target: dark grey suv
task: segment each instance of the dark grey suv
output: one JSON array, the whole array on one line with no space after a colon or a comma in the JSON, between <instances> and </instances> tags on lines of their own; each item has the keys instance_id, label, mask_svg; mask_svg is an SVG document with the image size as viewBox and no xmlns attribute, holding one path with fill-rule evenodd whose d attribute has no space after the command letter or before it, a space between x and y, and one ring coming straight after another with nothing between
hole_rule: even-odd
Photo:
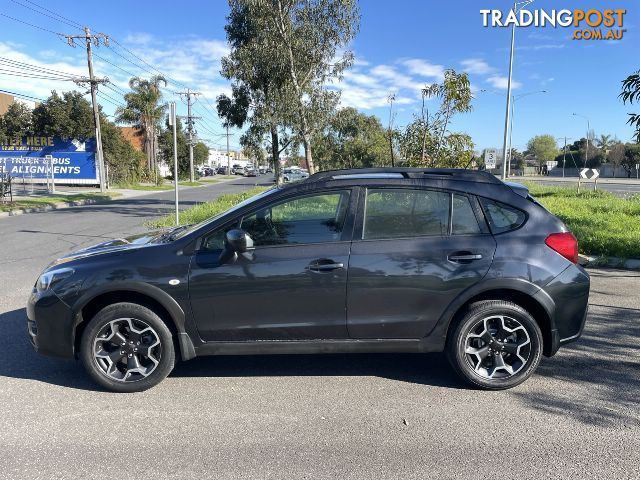
<instances>
[{"instance_id":1,"label":"dark grey suv","mask_svg":"<svg viewBox=\"0 0 640 480\"><path fill-rule=\"evenodd\" d=\"M580 337L588 310L589 276L577 263L578 243L563 223L538 204L521 185L503 183L487 172L395 168L321 172L295 184L266 191L201 224L100 244L57 260L40 275L28 303L28 331L36 351L49 355L79 358L95 381L112 391L137 392L157 384L171 372L177 357L185 360L204 355L365 352L446 352L459 376L480 388L501 389L515 386L533 374L543 355L553 356L560 346Z\"/></svg>"}]
</instances>

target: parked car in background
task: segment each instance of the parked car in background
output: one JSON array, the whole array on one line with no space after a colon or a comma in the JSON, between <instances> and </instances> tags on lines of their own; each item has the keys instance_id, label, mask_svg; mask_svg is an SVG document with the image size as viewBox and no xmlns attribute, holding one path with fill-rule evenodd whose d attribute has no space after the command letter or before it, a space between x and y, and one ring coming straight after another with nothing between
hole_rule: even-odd
<instances>
[{"instance_id":1,"label":"parked car in background","mask_svg":"<svg viewBox=\"0 0 640 480\"><path fill-rule=\"evenodd\" d=\"M239 164L234 164L232 167L232 174L237 175L244 175L244 171L245 167Z\"/></svg>"},{"instance_id":2,"label":"parked car in background","mask_svg":"<svg viewBox=\"0 0 640 480\"><path fill-rule=\"evenodd\" d=\"M208 176L212 176L216 174L216 170L208 166L200 166L202 167L198 167L197 172L199 175L204 177Z\"/></svg>"},{"instance_id":3,"label":"parked car in background","mask_svg":"<svg viewBox=\"0 0 640 480\"><path fill-rule=\"evenodd\" d=\"M580 338L585 324L591 278L578 263L578 242L564 224L536 201L521 184L505 184L488 172L446 169L380 168L321 172L297 183L267 190L202 223L105 242L65 256L49 265L36 281L27 305L27 330L34 348L43 354L80 359L93 381L114 392L134 392L153 387L170 373L177 358L185 360L204 355L222 355L381 352L445 352L458 375L474 387L496 390L517 386L533 374L543 356L553 356L559 348Z\"/></svg>"},{"instance_id":4,"label":"parked car in background","mask_svg":"<svg viewBox=\"0 0 640 480\"><path fill-rule=\"evenodd\" d=\"M308 172L299 168L285 168L283 171L283 182L288 183L303 180L309 177Z\"/></svg>"},{"instance_id":5,"label":"parked car in background","mask_svg":"<svg viewBox=\"0 0 640 480\"><path fill-rule=\"evenodd\" d=\"M217 169L217 174L224 175L230 175L230 173L228 167L224 166L219 166Z\"/></svg>"},{"instance_id":6,"label":"parked car in background","mask_svg":"<svg viewBox=\"0 0 640 480\"><path fill-rule=\"evenodd\" d=\"M256 177L257 175L257 171L255 168L251 167L246 167L244 171L244 176L249 177Z\"/></svg>"},{"instance_id":7,"label":"parked car in background","mask_svg":"<svg viewBox=\"0 0 640 480\"><path fill-rule=\"evenodd\" d=\"M266 174L267 172L267 167L265 166L259 166L258 169L258 174L261 175Z\"/></svg>"}]
</instances>

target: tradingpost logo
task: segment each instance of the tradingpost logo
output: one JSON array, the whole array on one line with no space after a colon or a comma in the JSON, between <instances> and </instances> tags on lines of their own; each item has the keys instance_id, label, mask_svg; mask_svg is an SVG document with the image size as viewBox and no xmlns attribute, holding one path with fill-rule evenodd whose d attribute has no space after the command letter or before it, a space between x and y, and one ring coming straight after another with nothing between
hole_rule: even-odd
<instances>
[{"instance_id":1,"label":"tradingpost logo","mask_svg":"<svg viewBox=\"0 0 640 480\"><path fill-rule=\"evenodd\" d=\"M621 40L626 30L623 26L626 9L577 9L571 10L567 9L555 10L538 9L532 10L522 8L518 9L512 9L506 12L496 9L480 9L484 27L531 27L535 28L550 26L555 28L559 27L573 29L572 36L573 40Z\"/></svg>"}]
</instances>

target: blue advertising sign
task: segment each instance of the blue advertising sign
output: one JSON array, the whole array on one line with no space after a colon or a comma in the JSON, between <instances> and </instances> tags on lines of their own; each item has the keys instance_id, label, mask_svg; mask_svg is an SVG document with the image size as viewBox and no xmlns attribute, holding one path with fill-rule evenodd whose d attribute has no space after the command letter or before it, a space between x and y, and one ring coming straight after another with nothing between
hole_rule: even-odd
<instances>
[{"instance_id":1,"label":"blue advertising sign","mask_svg":"<svg viewBox=\"0 0 640 480\"><path fill-rule=\"evenodd\" d=\"M80 184L98 184L98 177L95 158L96 144L94 139L81 140L41 136L27 136L14 138L0 137L0 173L6 174L17 179L45 179L52 176L51 167L53 171L53 177L57 183Z\"/></svg>"}]
</instances>

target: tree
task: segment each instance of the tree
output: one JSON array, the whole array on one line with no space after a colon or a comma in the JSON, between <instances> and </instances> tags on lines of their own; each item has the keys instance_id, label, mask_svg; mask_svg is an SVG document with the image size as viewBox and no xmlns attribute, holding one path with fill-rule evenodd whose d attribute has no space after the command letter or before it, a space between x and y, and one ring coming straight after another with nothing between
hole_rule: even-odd
<instances>
[{"instance_id":1,"label":"tree","mask_svg":"<svg viewBox=\"0 0 640 480\"><path fill-rule=\"evenodd\" d=\"M633 170L635 170L635 166L640 163L640 144L625 144L625 155L622 164L627 174L628 178L630 178Z\"/></svg>"},{"instance_id":2,"label":"tree","mask_svg":"<svg viewBox=\"0 0 640 480\"><path fill-rule=\"evenodd\" d=\"M555 137L552 135L547 134L536 136L530 139L527 145L528 153L532 154L537 160L541 168L549 161L553 161L558 154L559 149L558 148Z\"/></svg>"},{"instance_id":3,"label":"tree","mask_svg":"<svg viewBox=\"0 0 640 480\"><path fill-rule=\"evenodd\" d=\"M386 132L379 119L375 116L369 116L359 112L353 108L344 108L337 111L331 118L328 125L321 131L316 133L313 138L315 153L316 167L321 170L340 168L353 168L383 166L389 163Z\"/></svg>"},{"instance_id":4,"label":"tree","mask_svg":"<svg viewBox=\"0 0 640 480\"><path fill-rule=\"evenodd\" d=\"M421 116L416 116L400 135L400 154L409 165L433 167L462 167L467 168L471 165L474 145L470 136L464 133L454 132L449 132L449 125L456 114L472 111L471 103L473 99L469 79L466 73L457 74L454 70L450 69L445 71L443 83L429 85L422 90L423 106ZM424 107L424 100L430 98L440 98L440 104L435 113L431 114Z\"/></svg>"},{"instance_id":5,"label":"tree","mask_svg":"<svg viewBox=\"0 0 640 480\"><path fill-rule=\"evenodd\" d=\"M32 111L25 105L22 102L14 102L9 105L5 114L0 117L0 130L8 137L20 137L32 134L33 133L32 116Z\"/></svg>"},{"instance_id":6,"label":"tree","mask_svg":"<svg viewBox=\"0 0 640 480\"><path fill-rule=\"evenodd\" d=\"M61 96L54 90L50 97L34 109L32 115L33 131L46 136L58 136L64 138L76 138L82 140L95 137L95 131L93 113L90 103L78 92L63 92Z\"/></svg>"},{"instance_id":7,"label":"tree","mask_svg":"<svg viewBox=\"0 0 640 480\"><path fill-rule=\"evenodd\" d=\"M179 179L183 179L188 178L190 173L189 156L189 152L186 135L184 131L180 120L176 119L176 135L178 166L178 175ZM167 120L165 127L161 132L158 138L159 154L166 164L172 167L174 160L174 156L173 127L170 127ZM174 168L171 168L172 173Z\"/></svg>"},{"instance_id":8,"label":"tree","mask_svg":"<svg viewBox=\"0 0 640 480\"><path fill-rule=\"evenodd\" d=\"M640 72L639 70L622 81L622 91L619 95L625 105L628 101L631 104L640 101ZM634 113L629 113L629 117L627 123L631 125L635 128L635 139L637 143L640 143L640 114Z\"/></svg>"},{"instance_id":9,"label":"tree","mask_svg":"<svg viewBox=\"0 0 640 480\"><path fill-rule=\"evenodd\" d=\"M601 150L605 159L607 158L609 150L613 144L612 136L610 135L601 134L595 141L596 146Z\"/></svg>"},{"instance_id":10,"label":"tree","mask_svg":"<svg viewBox=\"0 0 640 480\"><path fill-rule=\"evenodd\" d=\"M193 153L194 157L194 165L202 165L208 160L209 156L209 148L203 142L199 142L194 145Z\"/></svg>"},{"instance_id":11,"label":"tree","mask_svg":"<svg viewBox=\"0 0 640 480\"><path fill-rule=\"evenodd\" d=\"M120 130L114 123L109 121L103 116L101 116L101 124L104 158L109 180L109 184L119 184L123 185L139 183L140 181L151 180L149 171L146 167L146 157L144 153L134 149L130 142L124 138Z\"/></svg>"},{"instance_id":12,"label":"tree","mask_svg":"<svg viewBox=\"0 0 640 480\"><path fill-rule=\"evenodd\" d=\"M609 162L613 165L613 172L614 178L616 175L616 170L622 165L625 155L625 145L621 142L616 142L611 145L609 152L608 158Z\"/></svg>"},{"instance_id":13,"label":"tree","mask_svg":"<svg viewBox=\"0 0 640 480\"><path fill-rule=\"evenodd\" d=\"M232 96L220 95L217 100L217 110L225 125L241 128L248 122L249 127L243 135L240 142L244 147L254 151L262 150L262 145L267 137L276 176L281 181L279 155L291 143L287 132L292 117L290 83L285 74L276 36L270 31L268 18L262 12L268 7L257 0L229 0L230 10L225 27L226 36L231 49L229 55L222 59L222 76L232 81Z\"/></svg>"},{"instance_id":14,"label":"tree","mask_svg":"<svg viewBox=\"0 0 640 480\"><path fill-rule=\"evenodd\" d=\"M144 139L143 149L147 156L147 165L150 170L156 168L156 161L158 146L157 135L167 107L161 103L162 98L161 87L167 84L165 77L161 75L155 75L148 80L137 77L130 78L129 85L133 92L125 94L124 99L126 103L126 107L117 107L116 112L116 122L130 124L139 130Z\"/></svg>"},{"instance_id":15,"label":"tree","mask_svg":"<svg viewBox=\"0 0 640 480\"><path fill-rule=\"evenodd\" d=\"M284 61L284 69L290 81L297 112L296 130L302 140L305 153L305 159L309 173L315 173L311 144L311 137L323 124L337 104L339 92L327 90L324 86L334 79L339 78L344 70L353 64L353 54L346 50L340 59L336 58L338 51L345 49L358 32L360 17L356 0L276 0L272 2L257 2L262 5L261 14L270 21L270 28L266 31L276 33L279 47L278 51Z\"/></svg>"}]
</instances>

